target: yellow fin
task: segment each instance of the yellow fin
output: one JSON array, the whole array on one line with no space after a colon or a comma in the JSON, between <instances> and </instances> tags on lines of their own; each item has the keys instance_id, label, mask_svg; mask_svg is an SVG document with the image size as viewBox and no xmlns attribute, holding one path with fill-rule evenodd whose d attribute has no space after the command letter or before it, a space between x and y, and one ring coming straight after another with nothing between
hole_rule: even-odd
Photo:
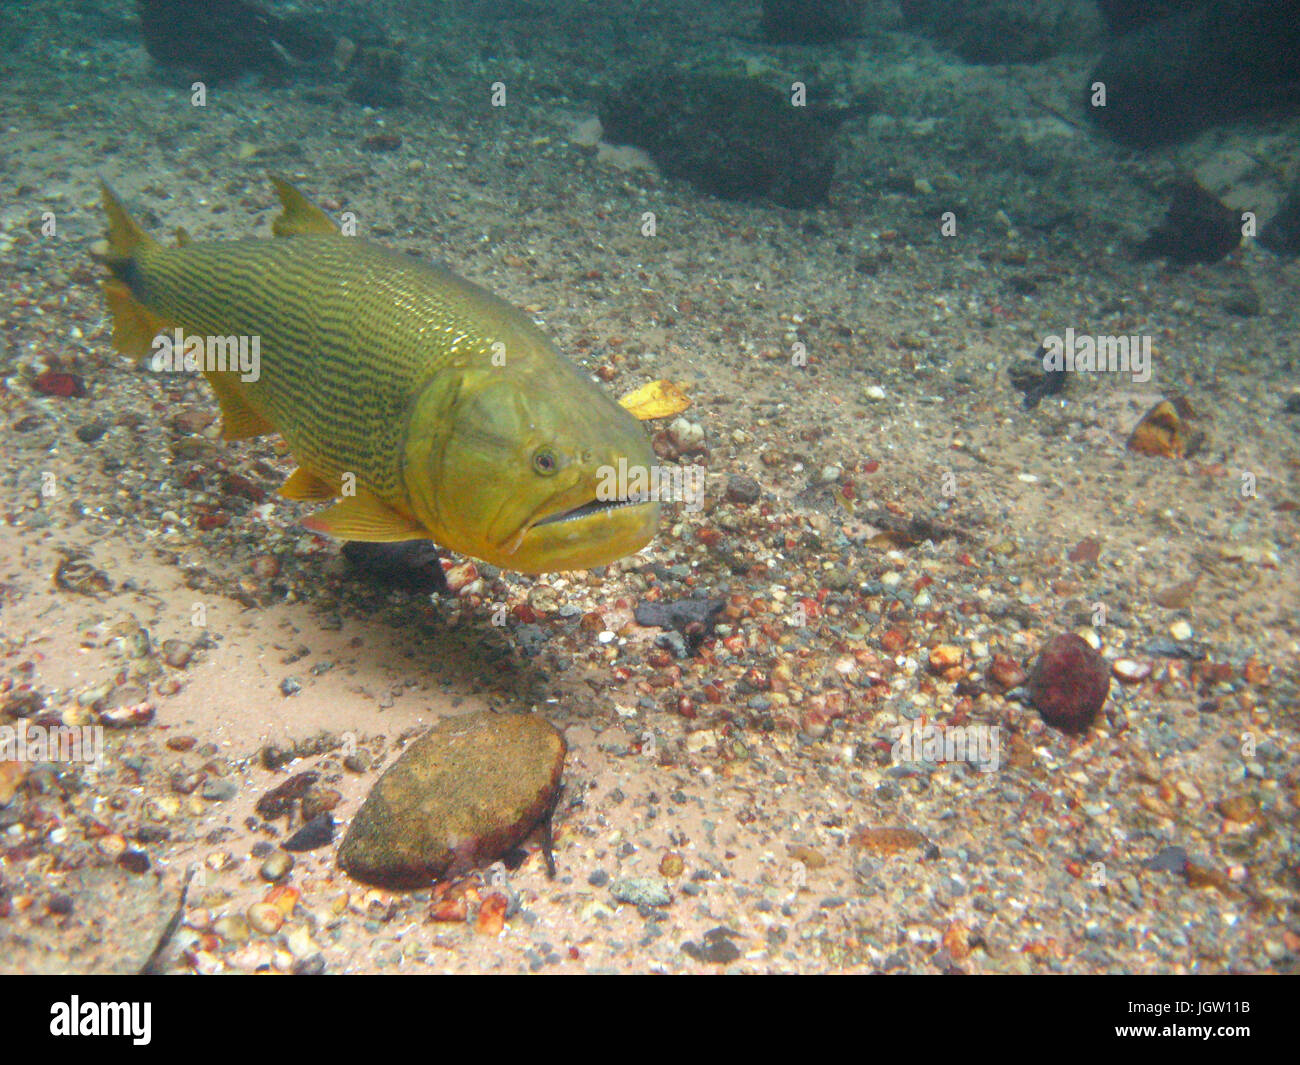
<instances>
[{"instance_id":1,"label":"yellow fin","mask_svg":"<svg viewBox=\"0 0 1300 1065\"><path fill-rule=\"evenodd\" d=\"M192 238L188 231L183 227L177 226L174 232L177 247L183 247L192 243Z\"/></svg>"},{"instance_id":2,"label":"yellow fin","mask_svg":"<svg viewBox=\"0 0 1300 1065\"><path fill-rule=\"evenodd\" d=\"M275 175L268 175L283 206L283 212L273 221L272 230L276 236L291 236L307 234L339 234L339 227L323 210L312 203L296 188L284 179Z\"/></svg>"},{"instance_id":3,"label":"yellow fin","mask_svg":"<svg viewBox=\"0 0 1300 1065\"><path fill-rule=\"evenodd\" d=\"M365 489L358 487L358 495L343 500L303 521L304 526L313 531L327 534L340 539L369 542L394 542L417 539L429 539L429 533L414 519L401 514Z\"/></svg>"},{"instance_id":4,"label":"yellow fin","mask_svg":"<svg viewBox=\"0 0 1300 1065\"><path fill-rule=\"evenodd\" d=\"M107 183L100 180L103 205L109 221L107 248L92 253L112 265L131 259L137 251L143 248L158 248L158 243L135 222L119 198Z\"/></svg>"},{"instance_id":5,"label":"yellow fin","mask_svg":"<svg viewBox=\"0 0 1300 1065\"><path fill-rule=\"evenodd\" d=\"M226 440L241 440L277 431L275 426L263 415L258 412L250 405L243 394L238 375L227 371L205 371L204 375L212 387L218 401L222 416L222 438Z\"/></svg>"},{"instance_id":6,"label":"yellow fin","mask_svg":"<svg viewBox=\"0 0 1300 1065\"><path fill-rule=\"evenodd\" d=\"M319 501L335 499L340 495L340 488L315 475L304 466L297 468L279 489L279 494L286 498L307 501Z\"/></svg>"},{"instance_id":7,"label":"yellow fin","mask_svg":"<svg viewBox=\"0 0 1300 1065\"><path fill-rule=\"evenodd\" d=\"M104 281L102 286L113 321L113 341L116 348L123 353L135 357L142 357L150 354L153 349L152 342L155 336L167 328L167 323L150 312L136 299L124 282L112 278Z\"/></svg>"},{"instance_id":8,"label":"yellow fin","mask_svg":"<svg viewBox=\"0 0 1300 1065\"><path fill-rule=\"evenodd\" d=\"M649 420L669 417L680 413L691 406L691 401L681 388L668 379L661 379L642 386L617 401L639 420Z\"/></svg>"}]
</instances>

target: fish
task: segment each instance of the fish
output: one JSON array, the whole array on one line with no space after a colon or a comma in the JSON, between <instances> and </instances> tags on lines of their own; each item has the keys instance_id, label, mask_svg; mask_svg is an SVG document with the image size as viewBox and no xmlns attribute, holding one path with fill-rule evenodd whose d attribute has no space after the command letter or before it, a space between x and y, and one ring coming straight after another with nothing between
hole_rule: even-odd
<instances>
[{"instance_id":1,"label":"fish","mask_svg":"<svg viewBox=\"0 0 1300 1065\"><path fill-rule=\"evenodd\" d=\"M530 318L504 300L444 267L348 234L284 178L270 175L282 207L269 237L196 242L180 230L176 246L165 246L143 231L108 184L100 181L109 234L91 252L108 270L102 287L113 321L114 347L137 358L161 352L159 332L203 338L256 340L257 372L243 372L208 355L194 359L216 394L224 439L234 441L279 432L298 466L278 491L289 500L335 502L301 522L306 528L344 540L383 543L422 539L505 569L530 573L596 568L642 549L657 532L661 505L649 492L620 491L615 471L651 470L655 455L641 421L675 408L636 392L636 417L575 366Z\"/></svg>"}]
</instances>

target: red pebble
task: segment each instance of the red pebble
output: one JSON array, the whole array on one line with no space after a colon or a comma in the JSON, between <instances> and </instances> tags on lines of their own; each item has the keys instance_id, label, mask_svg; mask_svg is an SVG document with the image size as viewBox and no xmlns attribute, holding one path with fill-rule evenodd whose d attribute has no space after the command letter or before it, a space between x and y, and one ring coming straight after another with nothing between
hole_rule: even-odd
<instances>
[{"instance_id":1,"label":"red pebble","mask_svg":"<svg viewBox=\"0 0 1300 1065\"><path fill-rule=\"evenodd\" d=\"M49 370L45 370L33 380L33 389L43 395L64 398L82 398L87 394L83 380L79 375Z\"/></svg>"},{"instance_id":2,"label":"red pebble","mask_svg":"<svg viewBox=\"0 0 1300 1065\"><path fill-rule=\"evenodd\" d=\"M1031 701L1047 723L1066 731L1082 731L1091 725L1105 702L1109 692L1110 671L1105 658L1077 634L1065 633L1053 637L1043 649L1033 667L1028 684Z\"/></svg>"}]
</instances>

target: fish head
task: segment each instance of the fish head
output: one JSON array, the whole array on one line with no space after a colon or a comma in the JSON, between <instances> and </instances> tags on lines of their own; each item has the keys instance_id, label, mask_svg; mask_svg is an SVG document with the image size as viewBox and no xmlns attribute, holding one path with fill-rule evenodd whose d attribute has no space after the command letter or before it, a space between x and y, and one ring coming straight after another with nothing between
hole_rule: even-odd
<instances>
[{"instance_id":1,"label":"fish head","mask_svg":"<svg viewBox=\"0 0 1300 1065\"><path fill-rule=\"evenodd\" d=\"M501 369L463 369L430 385L416 409L408 438L407 489L417 516L442 545L506 569L534 573L597 567L639 550L654 537L660 514L659 503L648 490L654 455L642 425L574 367L558 357L540 373Z\"/></svg>"}]
</instances>

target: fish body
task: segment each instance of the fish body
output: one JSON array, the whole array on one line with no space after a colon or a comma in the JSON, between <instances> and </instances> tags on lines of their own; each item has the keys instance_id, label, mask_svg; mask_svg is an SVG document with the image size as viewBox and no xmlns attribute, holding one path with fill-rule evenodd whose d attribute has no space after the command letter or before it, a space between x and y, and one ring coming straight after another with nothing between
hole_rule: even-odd
<instances>
[{"instance_id":1,"label":"fish body","mask_svg":"<svg viewBox=\"0 0 1300 1065\"><path fill-rule=\"evenodd\" d=\"M299 465L280 491L289 498L339 501L303 524L350 541L427 540L506 568L532 573L599 566L641 548L653 537L659 518L659 503L617 492L610 470L649 468L655 459L640 423L573 365L523 312L450 270L338 232L333 222L288 184L274 182L286 210L275 222L276 238L193 242L163 248L136 225L109 188L104 188L110 239L97 253L113 275L105 282L117 347L137 355L149 351L159 330L178 328L190 336L257 338L257 374L204 368L220 403L227 440L281 432Z\"/></svg>"}]
</instances>

